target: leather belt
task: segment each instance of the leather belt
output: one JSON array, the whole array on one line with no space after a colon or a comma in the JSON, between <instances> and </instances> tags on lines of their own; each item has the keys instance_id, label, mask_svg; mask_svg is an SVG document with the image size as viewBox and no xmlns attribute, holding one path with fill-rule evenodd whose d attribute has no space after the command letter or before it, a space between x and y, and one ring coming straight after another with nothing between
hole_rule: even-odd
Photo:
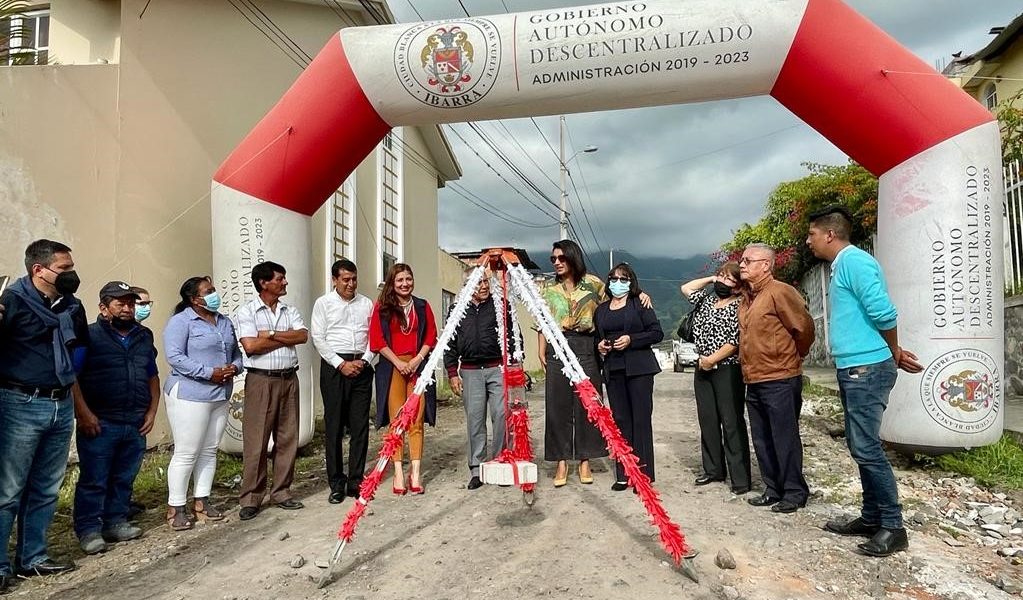
<instances>
[{"instance_id":1,"label":"leather belt","mask_svg":"<svg viewBox=\"0 0 1023 600\"><path fill-rule=\"evenodd\" d=\"M502 364L502 359L494 359L494 360L482 362L482 363L473 364L461 363L460 366L461 369L477 370L481 369L497 367Z\"/></svg>"},{"instance_id":2,"label":"leather belt","mask_svg":"<svg viewBox=\"0 0 1023 600\"><path fill-rule=\"evenodd\" d=\"M13 382L6 382L0 382L0 388L25 394L32 397L45 398L54 401L64 400L68 395L71 386L55 388L39 387L26 385Z\"/></svg>"},{"instance_id":3,"label":"leather belt","mask_svg":"<svg viewBox=\"0 0 1023 600\"><path fill-rule=\"evenodd\" d=\"M298 367L294 367L289 369L277 370L268 370L249 367L245 370L249 373L252 373L268 377L279 378L289 378L297 373Z\"/></svg>"},{"instance_id":4,"label":"leather belt","mask_svg":"<svg viewBox=\"0 0 1023 600\"><path fill-rule=\"evenodd\" d=\"M336 353L338 357L346 361L357 360L361 360L364 354L358 353Z\"/></svg>"}]
</instances>

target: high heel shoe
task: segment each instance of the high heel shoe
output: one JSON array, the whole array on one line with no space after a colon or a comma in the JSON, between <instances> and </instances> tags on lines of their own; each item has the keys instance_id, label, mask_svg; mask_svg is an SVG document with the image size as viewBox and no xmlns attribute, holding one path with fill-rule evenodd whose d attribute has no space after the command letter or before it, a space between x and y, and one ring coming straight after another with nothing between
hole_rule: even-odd
<instances>
[{"instance_id":1,"label":"high heel shoe","mask_svg":"<svg viewBox=\"0 0 1023 600\"><path fill-rule=\"evenodd\" d=\"M586 473L584 475L583 469L580 467L578 475L581 484L592 484L594 481L592 474L587 465Z\"/></svg>"},{"instance_id":2,"label":"high heel shoe","mask_svg":"<svg viewBox=\"0 0 1023 600\"><path fill-rule=\"evenodd\" d=\"M568 476L568 471L567 466L564 473L560 478L556 474L553 480L554 487L556 488L565 486L567 484Z\"/></svg>"},{"instance_id":3,"label":"high heel shoe","mask_svg":"<svg viewBox=\"0 0 1023 600\"><path fill-rule=\"evenodd\" d=\"M420 486L412 485L410 476L408 487L409 492L415 495L421 495L425 494L425 486L421 485Z\"/></svg>"},{"instance_id":4,"label":"high heel shoe","mask_svg":"<svg viewBox=\"0 0 1023 600\"><path fill-rule=\"evenodd\" d=\"M399 488L392 484L392 492L394 495L403 496L408 493L408 489L404 487Z\"/></svg>"}]
</instances>

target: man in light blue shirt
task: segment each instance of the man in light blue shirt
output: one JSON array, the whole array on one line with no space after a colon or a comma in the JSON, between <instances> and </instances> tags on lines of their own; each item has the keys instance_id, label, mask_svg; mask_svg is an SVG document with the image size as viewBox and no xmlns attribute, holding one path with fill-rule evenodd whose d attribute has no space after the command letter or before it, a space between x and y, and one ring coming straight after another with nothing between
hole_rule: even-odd
<instances>
[{"instance_id":1,"label":"man in light blue shirt","mask_svg":"<svg viewBox=\"0 0 1023 600\"><path fill-rule=\"evenodd\" d=\"M830 336L831 351L836 363L840 394L844 410L847 445L859 468L863 497L861 515L853 520L827 522L824 529L843 535L862 535L872 538L857 547L868 556L885 557L908 548L908 538L903 525L896 480L881 443L880 430L882 417L899 368L911 373L918 373L923 369L912 352L899 348L897 331L897 311L888 294L884 277L879 264L870 254L850 244L852 217L843 206L831 206L809 215L810 225L806 243L815 256L831 263L832 274L828 292L830 330L841 334Z\"/></svg>"}]
</instances>

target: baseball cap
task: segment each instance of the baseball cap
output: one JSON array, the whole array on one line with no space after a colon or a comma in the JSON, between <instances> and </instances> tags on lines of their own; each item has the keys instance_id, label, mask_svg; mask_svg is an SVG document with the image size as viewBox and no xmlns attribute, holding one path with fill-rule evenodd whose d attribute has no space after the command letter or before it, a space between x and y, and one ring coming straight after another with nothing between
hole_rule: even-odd
<instances>
[{"instance_id":1,"label":"baseball cap","mask_svg":"<svg viewBox=\"0 0 1023 600\"><path fill-rule=\"evenodd\" d=\"M131 286L124 282L120 281L111 281L104 285L99 292L99 296L101 300L107 297L116 298L133 297L137 299L139 298L138 294L132 290Z\"/></svg>"}]
</instances>

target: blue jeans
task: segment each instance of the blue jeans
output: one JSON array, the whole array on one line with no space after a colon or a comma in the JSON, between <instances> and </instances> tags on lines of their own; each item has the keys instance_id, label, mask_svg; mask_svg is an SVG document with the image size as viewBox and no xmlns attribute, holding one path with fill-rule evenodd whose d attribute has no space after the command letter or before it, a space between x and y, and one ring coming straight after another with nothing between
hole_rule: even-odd
<instances>
[{"instance_id":1,"label":"blue jeans","mask_svg":"<svg viewBox=\"0 0 1023 600\"><path fill-rule=\"evenodd\" d=\"M0 556L0 575L12 574L12 567L7 550L7 543L17 517L18 525L15 564L18 568L30 568L48 559L46 548L46 533L55 513L58 493L65 474L73 425L73 404L70 397L56 401L0 388L0 541L4 545Z\"/></svg>"},{"instance_id":2,"label":"blue jeans","mask_svg":"<svg viewBox=\"0 0 1023 600\"><path fill-rule=\"evenodd\" d=\"M901 506L898 500L897 485L892 468L883 450L879 433L883 414L897 377L897 369L893 358L880 363L839 369L837 375L844 412L847 443L852 457L858 465L863 495L862 520L870 524L880 524L883 528L896 529L903 527Z\"/></svg>"},{"instance_id":3,"label":"blue jeans","mask_svg":"<svg viewBox=\"0 0 1023 600\"><path fill-rule=\"evenodd\" d=\"M100 420L100 433L95 437L88 437L79 433L76 439L79 458L80 474L74 497L74 529L80 539L89 534L107 530L118 524L126 522L133 484L141 465L146 446L144 436L140 434L136 425L115 423Z\"/></svg>"}]
</instances>

